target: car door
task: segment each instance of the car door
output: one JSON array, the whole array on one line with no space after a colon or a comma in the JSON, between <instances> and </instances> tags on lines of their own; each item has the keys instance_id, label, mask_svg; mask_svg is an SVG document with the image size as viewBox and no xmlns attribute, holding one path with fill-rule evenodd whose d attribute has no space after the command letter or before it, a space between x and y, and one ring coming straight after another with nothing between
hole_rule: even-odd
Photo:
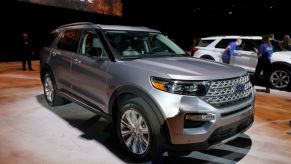
<instances>
[{"instance_id":1,"label":"car door","mask_svg":"<svg viewBox=\"0 0 291 164\"><path fill-rule=\"evenodd\" d=\"M218 61L223 62L222 59L222 54L226 48L227 48L230 43L236 41L236 39L234 38L225 38L227 39L222 39L215 45L215 49L212 50L212 52L214 55L215 53L218 58Z\"/></svg>"},{"instance_id":2,"label":"car door","mask_svg":"<svg viewBox=\"0 0 291 164\"><path fill-rule=\"evenodd\" d=\"M257 55L255 51L254 52L254 48L257 48L257 46L252 40L246 39L242 39L242 43L235 52L235 53L232 57L230 63L232 65L241 67L245 69L250 72L254 72L257 62Z\"/></svg>"},{"instance_id":3,"label":"car door","mask_svg":"<svg viewBox=\"0 0 291 164\"><path fill-rule=\"evenodd\" d=\"M71 74L70 70L72 57L77 51L81 32L75 30L71 30L69 31L65 31L60 34L57 43L52 48L50 54L50 63L57 86L60 89L64 89L69 91L71 89L71 85L70 80Z\"/></svg>"},{"instance_id":4,"label":"car door","mask_svg":"<svg viewBox=\"0 0 291 164\"><path fill-rule=\"evenodd\" d=\"M103 44L100 39L99 35L94 31L83 31L82 38L79 47L79 52L73 56L71 69L72 75L72 81L71 79L72 87L72 93L93 104L96 105L102 109L104 109L104 105L106 100L106 81L107 77L106 72L108 67L110 63L109 59L107 57Z\"/></svg>"}]
</instances>

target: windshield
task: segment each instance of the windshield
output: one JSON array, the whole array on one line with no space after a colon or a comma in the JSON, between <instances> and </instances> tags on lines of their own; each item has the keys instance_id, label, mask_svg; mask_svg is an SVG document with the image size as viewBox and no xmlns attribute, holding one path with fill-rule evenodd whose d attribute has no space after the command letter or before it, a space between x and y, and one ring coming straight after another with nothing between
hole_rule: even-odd
<instances>
[{"instance_id":1,"label":"windshield","mask_svg":"<svg viewBox=\"0 0 291 164\"><path fill-rule=\"evenodd\" d=\"M159 33L144 32L130 31L105 31L105 34L113 48L114 53L117 58L121 59L134 58L151 57L174 56L180 56L185 54L185 52L172 41L163 35Z\"/></svg>"}]
</instances>

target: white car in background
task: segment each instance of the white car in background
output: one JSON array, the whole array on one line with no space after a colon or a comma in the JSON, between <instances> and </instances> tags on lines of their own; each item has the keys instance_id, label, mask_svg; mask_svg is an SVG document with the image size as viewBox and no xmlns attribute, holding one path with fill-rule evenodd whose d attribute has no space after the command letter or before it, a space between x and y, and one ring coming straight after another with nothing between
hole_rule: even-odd
<instances>
[{"instance_id":1,"label":"white car in background","mask_svg":"<svg viewBox=\"0 0 291 164\"><path fill-rule=\"evenodd\" d=\"M242 43L235 52L235 54L231 58L230 64L232 65L241 67L247 70L249 72L254 74L257 62L257 56L253 48L258 48L261 43L262 37L258 36L215 36L213 37L208 37L202 38L197 47L195 47L199 49L194 53L193 57L202 58L219 62L222 62L222 53L229 43L234 41L238 38L242 39ZM272 66L270 75L269 80L272 86L277 89L286 90L291 89L291 51L279 51L272 54L271 62Z\"/></svg>"}]
</instances>

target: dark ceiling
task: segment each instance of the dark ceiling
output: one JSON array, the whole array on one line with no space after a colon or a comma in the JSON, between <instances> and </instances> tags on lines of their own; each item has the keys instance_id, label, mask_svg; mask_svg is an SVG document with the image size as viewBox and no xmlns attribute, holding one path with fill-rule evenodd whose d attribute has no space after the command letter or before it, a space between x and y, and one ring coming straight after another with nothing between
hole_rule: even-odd
<instances>
[{"instance_id":1,"label":"dark ceiling","mask_svg":"<svg viewBox=\"0 0 291 164\"><path fill-rule=\"evenodd\" d=\"M45 45L50 31L62 24L81 21L90 21L102 24L118 24L129 25L146 26L157 29L175 40L180 46L186 50L191 46L191 41L193 37L201 37L213 35L262 35L268 33L274 33L276 38L279 39L286 34L290 34L290 26L289 26L291 6L288 0L191 0L181 0L177 1L167 0L123 0L123 17L108 16L60 8L44 6L12 1L2 1L0 8L0 13L2 36L0 47L0 61L3 54L17 53L14 46L18 40L19 34L23 31L29 31L34 39L36 44L36 50Z\"/></svg>"}]
</instances>

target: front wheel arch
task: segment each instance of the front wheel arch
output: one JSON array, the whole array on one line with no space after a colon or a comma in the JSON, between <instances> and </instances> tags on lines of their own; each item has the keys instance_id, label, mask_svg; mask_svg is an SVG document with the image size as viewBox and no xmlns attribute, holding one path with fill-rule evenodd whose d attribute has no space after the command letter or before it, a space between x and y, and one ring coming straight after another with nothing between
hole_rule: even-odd
<instances>
[{"instance_id":1,"label":"front wheel arch","mask_svg":"<svg viewBox=\"0 0 291 164\"><path fill-rule=\"evenodd\" d=\"M111 95L109 102L109 106L108 111L111 116L113 116L116 112L118 101L125 99L136 97L140 97L150 105L157 117L161 125L164 124L164 120L165 116L162 112L160 108L154 100L144 91L143 90L133 86L124 86L116 89L115 90Z\"/></svg>"},{"instance_id":2,"label":"front wheel arch","mask_svg":"<svg viewBox=\"0 0 291 164\"><path fill-rule=\"evenodd\" d=\"M161 127L161 133L165 140L165 142L170 142L171 140L170 135L167 124L164 118L165 118L165 116L161 109L153 99L144 91L143 90L133 86L122 86L124 87L117 88L111 95L108 107L108 111L112 118L115 118L117 113L118 107L119 102L125 100L123 99L137 98L141 98L147 103L148 103L152 110L155 114Z\"/></svg>"}]
</instances>

